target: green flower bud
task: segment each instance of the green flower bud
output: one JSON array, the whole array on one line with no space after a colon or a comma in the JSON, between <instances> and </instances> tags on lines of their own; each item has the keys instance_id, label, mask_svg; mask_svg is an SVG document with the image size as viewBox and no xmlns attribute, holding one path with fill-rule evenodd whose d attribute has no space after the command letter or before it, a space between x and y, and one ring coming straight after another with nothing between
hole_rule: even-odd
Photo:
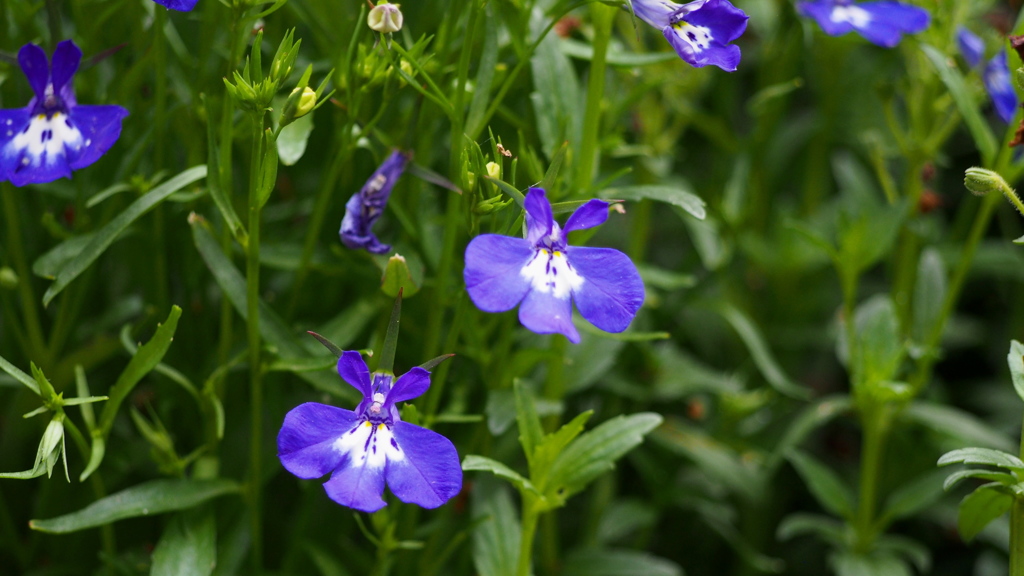
<instances>
[{"instance_id":1,"label":"green flower bud","mask_svg":"<svg viewBox=\"0 0 1024 576\"><path fill-rule=\"evenodd\" d=\"M9 267L0 268L0 287L10 290L13 290L17 288L19 281L17 274Z\"/></svg>"},{"instance_id":2,"label":"green flower bud","mask_svg":"<svg viewBox=\"0 0 1024 576\"><path fill-rule=\"evenodd\" d=\"M1024 68L1019 68L1014 71L1013 76L1016 87L1020 90L1024 90Z\"/></svg>"},{"instance_id":3,"label":"green flower bud","mask_svg":"<svg viewBox=\"0 0 1024 576\"><path fill-rule=\"evenodd\" d=\"M286 126L295 120L304 116L313 110L317 102L316 92L311 88L307 86L302 88L295 88L289 96L283 109L280 123L282 127Z\"/></svg>"},{"instance_id":4,"label":"green flower bud","mask_svg":"<svg viewBox=\"0 0 1024 576\"><path fill-rule=\"evenodd\" d=\"M382 277L382 283L381 288L384 293L390 297L397 297L399 290L402 290L403 298L407 298L418 292L419 288L415 283L405 258L397 253L389 259Z\"/></svg>"},{"instance_id":5,"label":"green flower bud","mask_svg":"<svg viewBox=\"0 0 1024 576\"><path fill-rule=\"evenodd\" d=\"M997 173L987 169L976 167L972 167L966 170L964 182L967 189L972 193L976 195L982 196L990 192L1004 193L1010 189L1008 185L1002 177Z\"/></svg>"},{"instance_id":6,"label":"green flower bud","mask_svg":"<svg viewBox=\"0 0 1024 576\"><path fill-rule=\"evenodd\" d=\"M488 162L486 165L486 169L488 177L495 179L500 179L501 173L501 166L494 162Z\"/></svg>"},{"instance_id":7,"label":"green flower bud","mask_svg":"<svg viewBox=\"0 0 1024 576\"><path fill-rule=\"evenodd\" d=\"M400 10L400 5L396 4L382 3L371 9L368 15L367 20L368 25L372 30L383 33L392 33L401 30L403 23L403 16Z\"/></svg>"}]
</instances>

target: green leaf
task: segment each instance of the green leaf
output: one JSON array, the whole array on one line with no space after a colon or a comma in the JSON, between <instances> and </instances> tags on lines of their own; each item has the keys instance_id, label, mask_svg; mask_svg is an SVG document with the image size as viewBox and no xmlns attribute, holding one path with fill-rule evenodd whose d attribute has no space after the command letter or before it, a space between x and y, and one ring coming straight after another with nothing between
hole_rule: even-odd
<instances>
[{"instance_id":1,"label":"green leaf","mask_svg":"<svg viewBox=\"0 0 1024 576\"><path fill-rule=\"evenodd\" d=\"M949 475L945 480L943 486L943 490L949 490L962 480L969 478L976 478L992 482L996 482L1008 486L1018 483L1018 479L1015 475L1004 472L999 472L988 469L965 469L956 471Z\"/></svg>"},{"instance_id":2,"label":"green leaf","mask_svg":"<svg viewBox=\"0 0 1024 576\"><path fill-rule=\"evenodd\" d=\"M500 19L495 13L496 7L492 4L488 3L481 8L485 11L483 45L481 51L473 93L465 123L465 133L474 139L483 127L484 115L490 101L491 88L497 64L499 38L498 27Z\"/></svg>"},{"instance_id":3,"label":"green leaf","mask_svg":"<svg viewBox=\"0 0 1024 576\"><path fill-rule=\"evenodd\" d=\"M59 271L53 284L48 288L43 297L44 306L48 305L66 286L88 268L117 238L124 231L139 218L175 192L207 176L207 169L204 164L186 170L155 188L135 201L97 232L90 243L85 246L79 254Z\"/></svg>"},{"instance_id":4,"label":"green leaf","mask_svg":"<svg viewBox=\"0 0 1024 576\"><path fill-rule=\"evenodd\" d=\"M875 385L892 380L903 357L904 347L899 335L897 318L892 301L886 296L876 296L858 306L855 316L855 320L857 344L854 361L855 385Z\"/></svg>"},{"instance_id":5,"label":"green leaf","mask_svg":"<svg viewBox=\"0 0 1024 576\"><path fill-rule=\"evenodd\" d=\"M216 123L208 119L207 124L208 165L213 177L207 181L211 197L232 234L244 247L247 243L247 233L233 205L231 198L224 189L224 181L228 179L228 171L231 167L220 167L219 162L220 156L215 127ZM204 104L209 104L203 96Z\"/></svg>"},{"instance_id":6,"label":"green leaf","mask_svg":"<svg viewBox=\"0 0 1024 576\"><path fill-rule=\"evenodd\" d=\"M81 253L94 239L96 232L90 232L78 236L74 236L65 240L42 255L33 263L32 270L34 274L40 277L53 280L67 264Z\"/></svg>"},{"instance_id":7,"label":"green leaf","mask_svg":"<svg viewBox=\"0 0 1024 576\"><path fill-rule=\"evenodd\" d=\"M594 549L578 549L567 555L562 572L563 576L682 576L683 572L681 567L670 560L637 550Z\"/></svg>"},{"instance_id":8,"label":"green leaf","mask_svg":"<svg viewBox=\"0 0 1024 576\"><path fill-rule=\"evenodd\" d=\"M475 455L467 455L462 462L462 469L465 471L483 471L490 472L498 477L509 481L521 491L538 492L531 482L507 466L495 460L481 456Z\"/></svg>"},{"instance_id":9,"label":"green leaf","mask_svg":"<svg viewBox=\"0 0 1024 576\"><path fill-rule=\"evenodd\" d=\"M703 429L693 426L678 418L669 417L665 423L652 434L651 438L665 447L694 461L697 467L711 482L749 501L757 501L765 496L764 477L752 461L746 459L733 448L712 437Z\"/></svg>"},{"instance_id":10,"label":"green leaf","mask_svg":"<svg viewBox=\"0 0 1024 576\"><path fill-rule=\"evenodd\" d=\"M747 347L755 364L767 382L778 392L795 399L807 399L810 395L809 390L793 382L785 373L775 360L763 336L751 320L737 308L728 303L722 303L715 308L734 329Z\"/></svg>"},{"instance_id":11,"label":"green leaf","mask_svg":"<svg viewBox=\"0 0 1024 576\"><path fill-rule=\"evenodd\" d=\"M788 516L782 520L776 530L776 538L781 541L789 540L799 535L813 534L835 547L841 546L846 539L846 530L844 524L833 518L815 514L795 513Z\"/></svg>"},{"instance_id":12,"label":"green leaf","mask_svg":"<svg viewBox=\"0 0 1024 576\"><path fill-rule=\"evenodd\" d=\"M787 458L792 464L816 499L825 509L834 514L850 520L853 516L854 504L854 497L850 490L835 472L811 457L797 450L792 450L787 454Z\"/></svg>"},{"instance_id":13,"label":"green leaf","mask_svg":"<svg viewBox=\"0 0 1024 576\"><path fill-rule=\"evenodd\" d=\"M913 576L912 571L901 559L890 554L876 553L865 555L849 551L840 551L830 556L830 563L837 576Z\"/></svg>"},{"instance_id":14,"label":"green leaf","mask_svg":"<svg viewBox=\"0 0 1024 576\"><path fill-rule=\"evenodd\" d=\"M535 479L546 477L551 467L568 444L574 440L583 430L586 423L594 412L590 410L577 415L573 420L562 426L556 433L545 435L534 450L534 456L531 462L531 477Z\"/></svg>"},{"instance_id":15,"label":"green leaf","mask_svg":"<svg viewBox=\"0 0 1024 576\"><path fill-rule=\"evenodd\" d=\"M313 120L314 114L308 113L282 128L277 138L276 143L277 150L281 163L288 167L297 163L305 153L310 135L314 127Z\"/></svg>"},{"instance_id":16,"label":"green leaf","mask_svg":"<svg viewBox=\"0 0 1024 576\"><path fill-rule=\"evenodd\" d=\"M209 509L184 511L175 515L165 529L152 554L151 576L210 576L216 564L216 527L213 514Z\"/></svg>"},{"instance_id":17,"label":"green leaf","mask_svg":"<svg viewBox=\"0 0 1024 576\"><path fill-rule=\"evenodd\" d=\"M606 63L611 66L634 67L678 60L678 55L673 51L669 50L657 52L625 52L615 43L607 48ZM569 56L590 62L593 56L593 47L589 44L569 38L560 39L559 40L561 50Z\"/></svg>"},{"instance_id":18,"label":"green leaf","mask_svg":"<svg viewBox=\"0 0 1024 576\"><path fill-rule=\"evenodd\" d=\"M927 44L920 43L921 49L938 73L941 80L945 84L968 128L983 159L983 165L991 165L995 158L998 144L987 122L980 112L980 107L954 62L939 50Z\"/></svg>"},{"instance_id":19,"label":"green leaf","mask_svg":"<svg viewBox=\"0 0 1024 576\"><path fill-rule=\"evenodd\" d=\"M648 199L673 205L678 207L699 220L706 218L705 202L693 192L688 182L679 182L676 186L654 185L639 185L604 189L598 193L599 198L637 201Z\"/></svg>"},{"instance_id":20,"label":"green leaf","mask_svg":"<svg viewBox=\"0 0 1024 576\"><path fill-rule=\"evenodd\" d=\"M550 194L555 185L562 165L569 149L569 144L566 140L555 152L551 159L549 166L540 183L539 187L545 190Z\"/></svg>"},{"instance_id":21,"label":"green leaf","mask_svg":"<svg viewBox=\"0 0 1024 576\"><path fill-rule=\"evenodd\" d=\"M109 391L109 400L105 405L99 421L98 427L104 437L108 436L119 408L121 404L139 381L154 368L160 362L167 351L173 339L182 310L176 306L172 306L171 311L166 321L159 326L150 341L140 347L129 363Z\"/></svg>"},{"instance_id":22,"label":"green leaf","mask_svg":"<svg viewBox=\"0 0 1024 576\"><path fill-rule=\"evenodd\" d=\"M994 429L974 415L959 409L941 404L918 400L910 404L900 415L928 427L937 433L955 438L960 445L967 444L982 445L986 447L1010 451L1016 448L1015 443L1004 434Z\"/></svg>"},{"instance_id":23,"label":"green leaf","mask_svg":"<svg viewBox=\"0 0 1024 576\"><path fill-rule=\"evenodd\" d=\"M776 443L775 448L765 463L765 467L769 470L774 470L782 461L790 450L797 448L816 429L829 422L838 415L851 410L852 402L848 395L834 395L815 400L804 408L796 417L791 419L789 424L781 439Z\"/></svg>"},{"instance_id":24,"label":"green leaf","mask_svg":"<svg viewBox=\"0 0 1024 576\"><path fill-rule=\"evenodd\" d=\"M221 495L240 492L241 488L235 481L224 479L198 480L160 479L146 482L105 497L76 512L45 520L31 520L29 524L31 529L51 533L68 533L104 525L123 519L186 509Z\"/></svg>"},{"instance_id":25,"label":"green leaf","mask_svg":"<svg viewBox=\"0 0 1024 576\"><path fill-rule=\"evenodd\" d=\"M560 145L565 141L577 142L582 131L583 107L582 93L574 65L562 51L556 35L550 33L539 43L530 60L534 85L537 89L529 95L536 118L536 126L545 156L552 158ZM531 33L538 34L549 22L538 13L534 13L530 23Z\"/></svg>"},{"instance_id":26,"label":"green leaf","mask_svg":"<svg viewBox=\"0 0 1024 576\"><path fill-rule=\"evenodd\" d=\"M889 496L882 513L884 523L903 518L910 517L935 503L944 494L943 480L947 473L943 470L933 470L911 481L904 483Z\"/></svg>"},{"instance_id":27,"label":"green leaf","mask_svg":"<svg viewBox=\"0 0 1024 576\"><path fill-rule=\"evenodd\" d=\"M35 379L16 367L0 355L0 370L2 370L19 382L26 386L34 393L39 396L41 396L41 391Z\"/></svg>"},{"instance_id":28,"label":"green leaf","mask_svg":"<svg viewBox=\"0 0 1024 576\"><path fill-rule=\"evenodd\" d=\"M977 447L968 447L948 452L939 458L937 465L941 466L956 463L989 465L1017 471L1024 471L1024 462L1016 456L1002 451Z\"/></svg>"},{"instance_id":29,"label":"green leaf","mask_svg":"<svg viewBox=\"0 0 1024 576\"><path fill-rule=\"evenodd\" d=\"M1021 399L1024 400L1024 346L1016 340L1012 340L1007 359L1014 387L1016 392Z\"/></svg>"},{"instance_id":30,"label":"green leaf","mask_svg":"<svg viewBox=\"0 0 1024 576\"><path fill-rule=\"evenodd\" d=\"M1009 511L1013 504L1014 496L995 489L1000 484L988 484L980 487L965 497L960 503L958 519L958 530L964 542L969 542L992 521Z\"/></svg>"},{"instance_id":31,"label":"green leaf","mask_svg":"<svg viewBox=\"0 0 1024 576\"><path fill-rule=\"evenodd\" d=\"M540 421L532 394L528 386L516 379L514 386L516 413L516 418L520 435L519 439L532 470L535 449L542 441L544 436Z\"/></svg>"},{"instance_id":32,"label":"green leaf","mask_svg":"<svg viewBox=\"0 0 1024 576\"><path fill-rule=\"evenodd\" d=\"M935 325L939 320L940 311L947 292L946 270L942 259L937 250L933 248L927 248L922 252L919 262L913 302L913 332L915 339L919 342L924 342Z\"/></svg>"},{"instance_id":33,"label":"green leaf","mask_svg":"<svg viewBox=\"0 0 1024 576\"><path fill-rule=\"evenodd\" d=\"M474 518L483 518L482 522L472 532L472 552L473 564L479 576L515 576L520 544L520 526L514 505L507 489L498 483L481 481L472 490L472 509Z\"/></svg>"},{"instance_id":34,"label":"green leaf","mask_svg":"<svg viewBox=\"0 0 1024 576\"><path fill-rule=\"evenodd\" d=\"M267 128L265 132L263 145L264 153L262 161L262 169L259 175L256 192L257 196L257 204L262 208L269 199L276 185L279 164L278 151L276 144L276 139L271 128Z\"/></svg>"},{"instance_id":35,"label":"green leaf","mask_svg":"<svg viewBox=\"0 0 1024 576\"><path fill-rule=\"evenodd\" d=\"M661 424L664 419L658 414L648 412L629 415L621 415L607 421L575 439L561 454L552 466L549 478L548 489L555 492L560 498L566 498L584 488L592 481L614 468L614 463L642 442L645 435Z\"/></svg>"}]
</instances>

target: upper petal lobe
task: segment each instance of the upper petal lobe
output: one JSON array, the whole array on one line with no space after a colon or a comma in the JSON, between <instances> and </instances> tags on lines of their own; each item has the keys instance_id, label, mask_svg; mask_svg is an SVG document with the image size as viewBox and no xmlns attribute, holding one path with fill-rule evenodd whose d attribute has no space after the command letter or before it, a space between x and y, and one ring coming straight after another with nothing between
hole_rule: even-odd
<instances>
[{"instance_id":1,"label":"upper petal lobe","mask_svg":"<svg viewBox=\"0 0 1024 576\"><path fill-rule=\"evenodd\" d=\"M521 276L520 271L533 257L536 252L525 239L489 234L483 234L474 238L467 247L465 257L464 282L470 297L476 306L486 312L502 312L511 309L523 299L529 289L529 281Z\"/></svg>"}]
</instances>

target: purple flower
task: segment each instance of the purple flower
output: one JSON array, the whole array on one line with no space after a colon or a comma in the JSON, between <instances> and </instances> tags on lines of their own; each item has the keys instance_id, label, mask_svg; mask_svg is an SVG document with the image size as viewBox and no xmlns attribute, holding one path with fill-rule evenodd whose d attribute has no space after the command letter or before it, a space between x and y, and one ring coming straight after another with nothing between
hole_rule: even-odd
<instances>
[{"instance_id":1,"label":"purple flower","mask_svg":"<svg viewBox=\"0 0 1024 576\"><path fill-rule=\"evenodd\" d=\"M332 473L324 487L329 497L337 503L366 512L373 512L387 505L382 498L385 482L400 500L427 508L437 508L459 492L462 484L462 472L456 449L448 439L435 432L402 421L394 403L418 397L430 387L430 376L427 370L417 367L395 380L391 373L373 373L373 379L359 352L345 351L338 360L338 371L343 379L362 393L363 397L355 412L314 402L305 403L291 410L286 416L278 437L278 455L285 469L302 479L314 479Z\"/></svg>"},{"instance_id":2,"label":"purple flower","mask_svg":"<svg viewBox=\"0 0 1024 576\"><path fill-rule=\"evenodd\" d=\"M1006 50L1004 49L987 62L983 74L983 82L992 100L998 115L1007 125L1012 121L1019 103L1018 99L1011 80Z\"/></svg>"},{"instance_id":3,"label":"purple flower","mask_svg":"<svg viewBox=\"0 0 1024 576\"><path fill-rule=\"evenodd\" d=\"M77 104L71 81L81 61L82 51L69 39L58 43L50 64L44 51L38 45L26 44L19 50L18 61L35 95L26 107L18 109L0 109L0 181L8 180L16 186L49 182L64 177L71 178L71 172L95 163L118 139L121 129L121 120L129 114L123 107L111 105L95 106Z\"/></svg>"},{"instance_id":4,"label":"purple flower","mask_svg":"<svg viewBox=\"0 0 1024 576\"><path fill-rule=\"evenodd\" d=\"M644 301L644 286L636 268L626 255L614 249L566 246L566 233L601 225L608 217L608 202L591 200L577 209L569 218L563 231L553 219L552 210L543 189L531 188L525 199L527 239L488 234L479 235L472 240L466 250L464 278L469 295L478 308L487 312L503 312L511 309L521 302L518 318L525 327L537 333L560 333L576 344L581 339L571 319L573 299L583 318L606 332L623 332L628 326Z\"/></svg>"},{"instance_id":5,"label":"purple flower","mask_svg":"<svg viewBox=\"0 0 1024 576\"><path fill-rule=\"evenodd\" d=\"M971 68L977 67L981 63L985 49L985 44L981 37L975 34L965 27L961 26L957 29L956 39L958 47L965 60Z\"/></svg>"},{"instance_id":6,"label":"purple flower","mask_svg":"<svg viewBox=\"0 0 1024 576\"><path fill-rule=\"evenodd\" d=\"M191 11L199 0L153 0L158 4L170 9L184 12Z\"/></svg>"},{"instance_id":7,"label":"purple flower","mask_svg":"<svg viewBox=\"0 0 1024 576\"><path fill-rule=\"evenodd\" d=\"M339 232L342 243L350 249L364 249L375 254L382 254L388 252L392 246L380 242L371 229L383 212L395 183L402 174L410 158L408 154L395 150L373 174L358 193L354 194L346 204L346 211Z\"/></svg>"},{"instance_id":8,"label":"purple flower","mask_svg":"<svg viewBox=\"0 0 1024 576\"><path fill-rule=\"evenodd\" d=\"M816 0L797 2L797 9L800 14L815 19L827 35L834 36L842 35L854 30L869 41L877 45L889 48L896 46L904 33L919 33L929 26L930 14L922 8L889 0L854 3L850 0Z\"/></svg>"},{"instance_id":9,"label":"purple flower","mask_svg":"<svg viewBox=\"0 0 1024 576\"><path fill-rule=\"evenodd\" d=\"M744 33L749 16L725 0L698 0L682 5L666 0L632 0L633 12L640 18L652 26L659 29L684 61L696 67L715 65L726 71L735 71L741 56L739 47L728 44Z\"/></svg>"}]
</instances>

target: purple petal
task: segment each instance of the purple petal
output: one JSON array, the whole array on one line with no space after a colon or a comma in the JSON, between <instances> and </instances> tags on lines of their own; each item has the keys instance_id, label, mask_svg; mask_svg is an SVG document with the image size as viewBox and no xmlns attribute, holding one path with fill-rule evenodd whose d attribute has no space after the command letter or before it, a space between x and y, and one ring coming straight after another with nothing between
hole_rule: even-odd
<instances>
[{"instance_id":1,"label":"purple petal","mask_svg":"<svg viewBox=\"0 0 1024 576\"><path fill-rule=\"evenodd\" d=\"M352 411L317 403L310 402L299 405L287 413L277 438L278 456L285 469L300 478L307 479L320 478L336 468L345 456L332 446L340 436L347 433L359 423L357 415Z\"/></svg>"},{"instance_id":2,"label":"purple petal","mask_svg":"<svg viewBox=\"0 0 1024 576\"><path fill-rule=\"evenodd\" d=\"M173 10L186 12L192 10L199 0L154 0L156 3Z\"/></svg>"},{"instance_id":3,"label":"purple petal","mask_svg":"<svg viewBox=\"0 0 1024 576\"><path fill-rule=\"evenodd\" d=\"M713 40L704 48L698 51L683 36L676 28L670 27L663 30L664 35L680 57L686 62L695 67L703 67L709 65L717 66L725 71L731 72L736 70L741 57L740 47L733 45L721 45Z\"/></svg>"},{"instance_id":4,"label":"purple petal","mask_svg":"<svg viewBox=\"0 0 1024 576\"><path fill-rule=\"evenodd\" d=\"M346 212L341 224L339 235L343 244L352 249L365 249L371 253L382 254L390 251L390 245L382 244L371 230L373 225L381 216L394 186L404 170L410 158L406 153L395 150L371 176L358 193L354 194L346 204Z\"/></svg>"},{"instance_id":5,"label":"purple petal","mask_svg":"<svg viewBox=\"0 0 1024 576\"><path fill-rule=\"evenodd\" d=\"M127 109L114 105L80 105L70 109L68 115L68 119L81 133L84 140L81 149L68 149L68 161L71 169L76 170L90 165L94 163L111 148L118 139L121 132L121 120L129 115Z\"/></svg>"},{"instance_id":6,"label":"purple petal","mask_svg":"<svg viewBox=\"0 0 1024 576\"><path fill-rule=\"evenodd\" d=\"M52 56L51 71L51 78L54 92L60 94L62 90L69 82L77 70L82 56L81 50L70 40L65 40L58 44Z\"/></svg>"},{"instance_id":7,"label":"purple petal","mask_svg":"<svg viewBox=\"0 0 1024 576\"><path fill-rule=\"evenodd\" d=\"M693 2L685 6L697 5L682 18L691 24L708 28L714 41L722 45L728 44L741 36L747 27L748 17L745 12L737 8L726 0L708 0L700 4Z\"/></svg>"},{"instance_id":8,"label":"purple petal","mask_svg":"<svg viewBox=\"0 0 1024 576\"><path fill-rule=\"evenodd\" d=\"M867 26L869 28L878 23L884 23L897 29L901 32L911 34L921 32L929 26L930 20L929 12L919 7L894 1L885 0L874 2L865 2L857 5L872 16L872 23ZM862 34L867 30L861 30Z\"/></svg>"},{"instance_id":9,"label":"purple petal","mask_svg":"<svg viewBox=\"0 0 1024 576\"><path fill-rule=\"evenodd\" d=\"M1018 104L1018 99L1011 80L1006 51L1002 50L986 64L983 79L987 90L992 99L997 113L1004 123L1010 124L1015 114Z\"/></svg>"},{"instance_id":10,"label":"purple petal","mask_svg":"<svg viewBox=\"0 0 1024 576\"><path fill-rule=\"evenodd\" d=\"M8 145L14 137L20 134L29 126L31 115L29 109L0 109L0 182L10 180L11 176L20 165L21 153L19 149Z\"/></svg>"},{"instance_id":11,"label":"purple petal","mask_svg":"<svg viewBox=\"0 0 1024 576\"><path fill-rule=\"evenodd\" d=\"M465 257L464 282L470 297L476 306L486 312L501 312L512 309L523 299L529 289L529 281L520 274L521 269L532 259L536 252L525 239L489 234L484 234L474 238L467 247Z\"/></svg>"},{"instance_id":12,"label":"purple petal","mask_svg":"<svg viewBox=\"0 0 1024 576\"><path fill-rule=\"evenodd\" d=\"M971 68L978 66L981 62L984 54L985 47L983 39L965 27L961 26L957 30L956 39L959 49L965 60Z\"/></svg>"},{"instance_id":13,"label":"purple petal","mask_svg":"<svg viewBox=\"0 0 1024 576\"><path fill-rule=\"evenodd\" d=\"M821 0L815 1L797 2L797 10L799 14L808 17L813 18L827 35L836 36L848 33L854 29L852 24L846 19L833 20L832 16L836 3L834 0Z\"/></svg>"},{"instance_id":14,"label":"purple petal","mask_svg":"<svg viewBox=\"0 0 1024 576\"><path fill-rule=\"evenodd\" d=\"M369 513L374 512L387 505L381 497L384 489L384 467L377 467L361 465L352 465L349 458L347 467L336 470L332 476L324 485L326 492L331 499L340 504L358 510Z\"/></svg>"},{"instance_id":15,"label":"purple petal","mask_svg":"<svg viewBox=\"0 0 1024 576\"><path fill-rule=\"evenodd\" d=\"M572 322L572 316L571 297L557 298L552 293L534 289L529 291L519 308L519 320L528 329L539 334L562 333L573 343L578 343L580 339L578 332Z\"/></svg>"},{"instance_id":16,"label":"purple petal","mask_svg":"<svg viewBox=\"0 0 1024 576\"><path fill-rule=\"evenodd\" d=\"M445 503L462 489L462 473L458 454L452 442L438 433L404 422L397 422L392 429L394 446L405 458L396 458L390 452L385 471L388 487L401 501L419 505L425 508L435 508Z\"/></svg>"},{"instance_id":17,"label":"purple petal","mask_svg":"<svg viewBox=\"0 0 1024 576\"><path fill-rule=\"evenodd\" d=\"M584 318L600 329L609 332L621 332L627 328L644 301L644 285L636 267L626 255L616 250L607 248L571 247L567 249L569 262L584 280L581 286L573 290L573 296L577 307Z\"/></svg>"},{"instance_id":18,"label":"purple petal","mask_svg":"<svg viewBox=\"0 0 1024 576\"><path fill-rule=\"evenodd\" d=\"M30 84L37 99L41 101L45 98L46 88L50 80L49 63L45 52L39 46L30 43L23 46L19 51L18 57L19 63Z\"/></svg>"},{"instance_id":19,"label":"purple petal","mask_svg":"<svg viewBox=\"0 0 1024 576\"><path fill-rule=\"evenodd\" d=\"M608 203L602 200L592 199L575 210L566 223L563 232L568 233L573 231L591 228L602 224L608 219Z\"/></svg>"},{"instance_id":20,"label":"purple petal","mask_svg":"<svg viewBox=\"0 0 1024 576\"><path fill-rule=\"evenodd\" d=\"M359 352L353 351L345 351L339 358L337 365L337 370L340 376L348 383L355 388L363 395L364 399L372 396L370 373L366 364Z\"/></svg>"},{"instance_id":21,"label":"purple petal","mask_svg":"<svg viewBox=\"0 0 1024 576\"><path fill-rule=\"evenodd\" d=\"M386 402L393 405L395 403L409 400L420 396L430 387L430 373L426 370L420 367L414 367L395 381L394 385L386 397Z\"/></svg>"},{"instance_id":22,"label":"purple petal","mask_svg":"<svg viewBox=\"0 0 1024 576\"><path fill-rule=\"evenodd\" d=\"M648 24L660 30L671 25L671 19L682 6L668 0L632 0L631 3L635 15L640 18Z\"/></svg>"},{"instance_id":23,"label":"purple petal","mask_svg":"<svg viewBox=\"0 0 1024 576\"><path fill-rule=\"evenodd\" d=\"M526 212L527 240L531 245L535 244L541 239L551 234L554 224L551 207L544 190L540 188L530 188L524 200L524 207Z\"/></svg>"}]
</instances>

